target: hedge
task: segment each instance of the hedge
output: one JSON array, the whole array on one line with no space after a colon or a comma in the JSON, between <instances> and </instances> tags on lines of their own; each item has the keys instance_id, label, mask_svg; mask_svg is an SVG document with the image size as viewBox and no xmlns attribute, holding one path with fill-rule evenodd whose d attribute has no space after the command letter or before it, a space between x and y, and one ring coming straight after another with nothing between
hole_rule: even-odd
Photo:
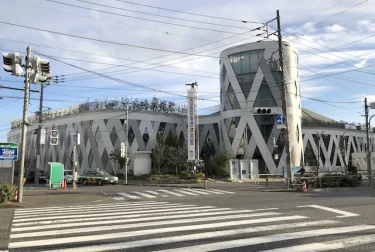
<instances>
[{"instance_id":1,"label":"hedge","mask_svg":"<svg viewBox=\"0 0 375 252\"><path fill-rule=\"evenodd\" d=\"M14 197L15 191L15 187L13 185L9 184L0 184L0 203L5 203L13 199Z\"/></svg>"}]
</instances>

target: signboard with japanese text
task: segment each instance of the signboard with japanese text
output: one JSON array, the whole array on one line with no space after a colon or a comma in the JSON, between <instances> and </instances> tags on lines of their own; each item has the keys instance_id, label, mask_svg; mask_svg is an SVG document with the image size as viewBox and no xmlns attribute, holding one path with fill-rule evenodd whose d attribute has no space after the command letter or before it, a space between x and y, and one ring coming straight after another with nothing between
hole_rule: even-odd
<instances>
[{"instance_id":1,"label":"signboard with japanese text","mask_svg":"<svg viewBox=\"0 0 375 252\"><path fill-rule=\"evenodd\" d=\"M192 88L188 90L188 107L187 111L188 123L188 161L193 161L196 159L195 154L195 148L196 128L196 117L195 113L196 105L196 90Z\"/></svg>"},{"instance_id":2,"label":"signboard with japanese text","mask_svg":"<svg viewBox=\"0 0 375 252\"><path fill-rule=\"evenodd\" d=\"M14 143L0 143L0 160L17 161L18 159L18 144Z\"/></svg>"}]
</instances>

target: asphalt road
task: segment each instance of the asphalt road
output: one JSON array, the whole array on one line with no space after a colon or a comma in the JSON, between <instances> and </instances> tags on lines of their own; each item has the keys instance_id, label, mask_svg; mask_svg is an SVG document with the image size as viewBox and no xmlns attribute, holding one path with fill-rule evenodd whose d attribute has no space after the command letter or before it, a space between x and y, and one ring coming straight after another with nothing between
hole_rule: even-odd
<instances>
[{"instance_id":1,"label":"asphalt road","mask_svg":"<svg viewBox=\"0 0 375 252\"><path fill-rule=\"evenodd\" d=\"M314 192L263 192L256 190L249 184L232 184L209 185L207 189L124 186L89 186L82 188L75 194L60 194L56 192L52 195L58 204L50 203L53 207L26 208L16 209L13 218L8 221L11 225L10 239L1 232L2 240L9 244L7 250L12 251L172 251L270 251L274 252L289 251L374 251L375 239L375 189L361 189ZM28 192L36 199L44 196L43 191ZM90 200L80 204L73 199L86 196Z\"/></svg>"}]
</instances>

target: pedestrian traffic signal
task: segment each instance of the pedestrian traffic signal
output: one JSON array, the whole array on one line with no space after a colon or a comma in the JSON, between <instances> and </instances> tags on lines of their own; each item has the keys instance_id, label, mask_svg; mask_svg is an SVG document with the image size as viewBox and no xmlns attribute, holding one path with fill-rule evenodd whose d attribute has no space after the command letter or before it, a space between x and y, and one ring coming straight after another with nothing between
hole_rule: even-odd
<instances>
[{"instance_id":1,"label":"pedestrian traffic signal","mask_svg":"<svg viewBox=\"0 0 375 252\"><path fill-rule=\"evenodd\" d=\"M275 137L271 137L270 142L270 143L272 147L276 147L276 141Z\"/></svg>"},{"instance_id":2,"label":"pedestrian traffic signal","mask_svg":"<svg viewBox=\"0 0 375 252\"><path fill-rule=\"evenodd\" d=\"M3 53L3 67L6 72L11 72L13 76L14 75L16 76L20 76L23 74L22 61L23 57L17 53Z\"/></svg>"},{"instance_id":3,"label":"pedestrian traffic signal","mask_svg":"<svg viewBox=\"0 0 375 252\"><path fill-rule=\"evenodd\" d=\"M271 109L269 108L255 108L254 111L254 113L259 114L269 114L271 113Z\"/></svg>"},{"instance_id":4,"label":"pedestrian traffic signal","mask_svg":"<svg viewBox=\"0 0 375 252\"><path fill-rule=\"evenodd\" d=\"M50 145L58 145L58 140L59 134L58 130L51 130L50 139Z\"/></svg>"}]
</instances>

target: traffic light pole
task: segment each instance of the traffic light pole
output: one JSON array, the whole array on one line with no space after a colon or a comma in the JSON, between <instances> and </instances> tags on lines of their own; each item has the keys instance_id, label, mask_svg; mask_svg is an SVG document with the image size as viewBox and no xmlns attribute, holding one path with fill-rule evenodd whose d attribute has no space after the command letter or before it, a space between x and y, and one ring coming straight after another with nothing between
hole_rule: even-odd
<instances>
[{"instance_id":1,"label":"traffic light pole","mask_svg":"<svg viewBox=\"0 0 375 252\"><path fill-rule=\"evenodd\" d=\"M370 106L367 103L367 98L365 98L365 110L366 128L366 150L366 159L367 163L368 179L369 186L373 185L372 184L373 178L371 166L371 152L370 148L369 129L369 110Z\"/></svg>"},{"instance_id":2,"label":"traffic light pole","mask_svg":"<svg viewBox=\"0 0 375 252\"><path fill-rule=\"evenodd\" d=\"M72 187L74 191L77 187L77 178L76 169L77 171L76 166L76 145L77 145L75 141L74 140L73 151L73 165L72 170L73 174L73 178Z\"/></svg>"},{"instance_id":3,"label":"traffic light pole","mask_svg":"<svg viewBox=\"0 0 375 252\"><path fill-rule=\"evenodd\" d=\"M39 124L38 127L38 131L36 148L36 154L37 156L36 163L34 171L34 186L38 185L39 183L39 173L41 166L41 157L40 153L41 147L41 133L43 114L43 99L44 89L44 85L42 82L40 85L40 97L39 112L39 116L38 120Z\"/></svg>"},{"instance_id":4,"label":"traffic light pole","mask_svg":"<svg viewBox=\"0 0 375 252\"><path fill-rule=\"evenodd\" d=\"M26 124L28 116L29 98L30 81L31 69L31 48L27 46L26 63L25 83L24 98L24 104L23 111L22 128L21 149L21 164L19 176L18 200L18 202L22 202L23 200L23 180L25 167L26 145L26 140L27 126Z\"/></svg>"},{"instance_id":5,"label":"traffic light pole","mask_svg":"<svg viewBox=\"0 0 375 252\"><path fill-rule=\"evenodd\" d=\"M277 10L277 21L278 39L278 43L279 59L281 71L280 73L281 75L281 84L282 96L281 94L282 100L282 109L285 114L286 118L285 128L284 131L285 141L286 159L286 163L288 182L288 188L290 187L290 183L294 182L293 181L293 176L292 167L290 159L289 134L289 129L287 108L287 88L286 86L287 82L285 81L284 74L283 53L282 47L282 43L281 28L279 10Z\"/></svg>"}]
</instances>

